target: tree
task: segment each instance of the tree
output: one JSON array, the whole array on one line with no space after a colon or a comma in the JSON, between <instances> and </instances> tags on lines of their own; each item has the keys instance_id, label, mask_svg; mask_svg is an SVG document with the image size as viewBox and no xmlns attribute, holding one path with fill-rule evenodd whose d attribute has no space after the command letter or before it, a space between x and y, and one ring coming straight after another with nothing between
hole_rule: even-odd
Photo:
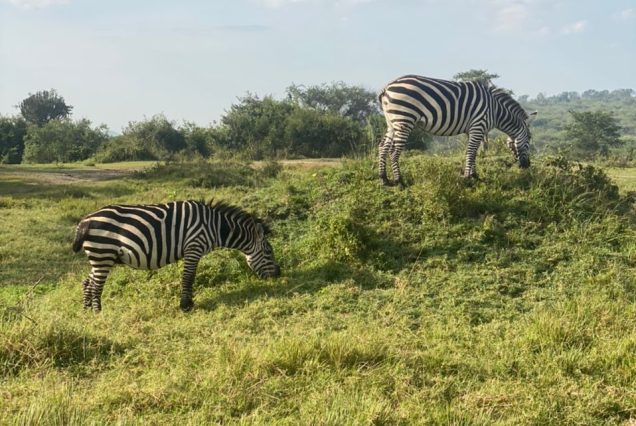
<instances>
[{"instance_id":1,"label":"tree","mask_svg":"<svg viewBox=\"0 0 636 426\"><path fill-rule=\"evenodd\" d=\"M72 106L66 104L63 98L57 94L54 88L49 91L46 90L31 94L18 105L22 116L29 124L33 124L39 126L43 125L54 119L64 119L69 117L73 108Z\"/></svg>"},{"instance_id":2,"label":"tree","mask_svg":"<svg viewBox=\"0 0 636 426\"><path fill-rule=\"evenodd\" d=\"M453 76L454 80L466 82L469 81L480 81L485 83L492 84L492 80L499 78L499 75L494 73L490 73L486 70L480 69L470 69L470 70L458 73Z\"/></svg>"},{"instance_id":3,"label":"tree","mask_svg":"<svg viewBox=\"0 0 636 426\"><path fill-rule=\"evenodd\" d=\"M369 116L379 112L377 94L359 86L349 86L342 82L334 82L329 85L325 84L317 86L312 86L292 85L287 88L288 99L300 107L308 108L335 113L361 123L366 121Z\"/></svg>"},{"instance_id":4,"label":"tree","mask_svg":"<svg viewBox=\"0 0 636 426\"><path fill-rule=\"evenodd\" d=\"M24 149L24 140L27 130L27 123L22 117L0 117L0 163L9 164L16 164L21 163Z\"/></svg>"},{"instance_id":5,"label":"tree","mask_svg":"<svg viewBox=\"0 0 636 426\"><path fill-rule=\"evenodd\" d=\"M186 148L186 142L183 133L176 129L174 123L170 121L163 115L159 114L152 117L151 119L139 122L130 122L127 127L123 130L122 135L132 144L149 154L150 158L143 159L168 159L171 155L183 150Z\"/></svg>"},{"instance_id":6,"label":"tree","mask_svg":"<svg viewBox=\"0 0 636 426\"><path fill-rule=\"evenodd\" d=\"M95 154L99 147L108 139L107 128L103 125L95 128L91 128L91 122L85 118L76 122L68 120L52 120L41 126L30 126L26 134L23 161L31 163L72 162L86 159Z\"/></svg>"},{"instance_id":7,"label":"tree","mask_svg":"<svg viewBox=\"0 0 636 426\"><path fill-rule=\"evenodd\" d=\"M297 108L290 115L285 126L285 140L290 152L297 156L314 158L319 157L338 157L356 152L365 140L364 128L360 123L332 112L324 112L306 108Z\"/></svg>"},{"instance_id":8,"label":"tree","mask_svg":"<svg viewBox=\"0 0 636 426\"><path fill-rule=\"evenodd\" d=\"M621 145L620 135L621 129L616 118L610 113L600 110L595 111L587 111L581 112L569 111L574 121L566 126L566 135L571 141L571 145L576 154L586 157L590 157L597 153L605 156L609 153L609 148Z\"/></svg>"},{"instance_id":9,"label":"tree","mask_svg":"<svg viewBox=\"0 0 636 426\"><path fill-rule=\"evenodd\" d=\"M239 103L232 105L230 109L221 119L221 123L223 138L220 143L223 148L234 151L239 151L248 158L256 160L262 159L266 156L273 157L284 157L290 154L288 145L284 136L287 119L296 107L292 102L275 100L270 95L261 99L257 96L248 93L245 97L239 99Z\"/></svg>"}]
</instances>

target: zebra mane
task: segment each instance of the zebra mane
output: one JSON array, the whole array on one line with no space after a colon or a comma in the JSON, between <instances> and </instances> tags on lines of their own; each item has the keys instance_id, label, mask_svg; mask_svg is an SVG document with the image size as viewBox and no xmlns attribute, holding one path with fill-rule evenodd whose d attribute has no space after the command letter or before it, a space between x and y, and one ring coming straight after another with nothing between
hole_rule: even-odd
<instances>
[{"instance_id":1,"label":"zebra mane","mask_svg":"<svg viewBox=\"0 0 636 426\"><path fill-rule=\"evenodd\" d=\"M528 114L525 110L510 94L507 90L493 85L488 88L489 89L494 98L508 109L514 115L525 121L529 118Z\"/></svg>"},{"instance_id":2,"label":"zebra mane","mask_svg":"<svg viewBox=\"0 0 636 426\"><path fill-rule=\"evenodd\" d=\"M223 213L227 213L239 218L243 218L249 220L253 220L255 224L260 224L263 228L266 235L271 233L269 226L261 219L247 212L239 207L232 205L226 203L222 201L215 202L212 198L208 204L201 200L201 203L218 212Z\"/></svg>"}]
</instances>

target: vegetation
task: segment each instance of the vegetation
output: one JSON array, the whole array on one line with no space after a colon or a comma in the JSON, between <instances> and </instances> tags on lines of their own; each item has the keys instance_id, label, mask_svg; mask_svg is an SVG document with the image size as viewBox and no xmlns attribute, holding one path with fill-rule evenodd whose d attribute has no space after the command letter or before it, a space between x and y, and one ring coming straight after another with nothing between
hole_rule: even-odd
<instances>
[{"instance_id":1,"label":"vegetation","mask_svg":"<svg viewBox=\"0 0 636 426\"><path fill-rule=\"evenodd\" d=\"M346 161L340 168L314 168L232 162L170 163L125 176L60 181L86 172L87 167L54 169L32 166L0 166L0 227L4 230L0 262L0 417L9 424L151 423L162 424L627 424L635 418L636 350L635 266L636 240L633 194L615 185L601 169L556 159L535 161L529 170L521 170L492 154L480 160L484 180L467 183L459 176L461 158L406 155L403 172L410 186L404 192L379 186L371 160ZM70 252L74 226L82 215L113 202L155 202L212 197L240 205L266 219L274 231L271 240L285 276L268 282L253 277L240 254L217 250L202 259L196 283L196 308L188 315L178 311L179 264L152 273L117 267L104 288L109 309L100 315L82 311L80 283L89 270L85 257Z\"/></svg>"},{"instance_id":2,"label":"vegetation","mask_svg":"<svg viewBox=\"0 0 636 426\"><path fill-rule=\"evenodd\" d=\"M73 108L72 106L66 104L63 97L57 94L56 90L52 89L49 91L46 90L31 94L18 105L22 117L30 124L41 126L53 120L64 119L69 117Z\"/></svg>"},{"instance_id":3,"label":"vegetation","mask_svg":"<svg viewBox=\"0 0 636 426\"><path fill-rule=\"evenodd\" d=\"M120 135L113 136L104 125L93 128L87 120L70 121L71 108L54 90L38 92L20 103L21 117L0 117L0 162L5 163L40 163L85 160L95 163L108 163L124 161L241 158L247 160L366 156L373 152L386 131L385 121L379 110L376 92L362 87L336 83L308 86L291 84L284 99L248 94L238 99L214 126L202 127L190 122L178 124L161 115L156 115L142 121L129 123ZM532 125L533 147L537 153L557 154L575 160L591 160L600 159L613 166L633 165L636 143L636 97L632 88L611 91L566 92L550 97L540 94L534 100L525 95L517 97L526 109L539 111L538 119ZM407 145L408 150L429 150L436 153L463 151L467 139L463 136L433 139L419 126L410 135ZM456 74L454 78L461 81L481 80L490 84L500 76L486 70L472 69ZM494 140L500 133L493 132Z\"/></svg>"},{"instance_id":4,"label":"vegetation","mask_svg":"<svg viewBox=\"0 0 636 426\"><path fill-rule=\"evenodd\" d=\"M93 156L108 138L106 126L92 128L89 120L84 119L76 122L69 120L52 120L40 126L29 126L24 139L24 151L22 161L26 163L37 163L70 162L82 160Z\"/></svg>"},{"instance_id":5,"label":"vegetation","mask_svg":"<svg viewBox=\"0 0 636 426\"><path fill-rule=\"evenodd\" d=\"M572 148L579 157L583 158L588 158L598 153L606 157L612 147L621 146L620 133L620 127L616 119L612 114L600 110L598 111L570 112L573 118L573 122L565 128L568 139L572 141Z\"/></svg>"}]
</instances>

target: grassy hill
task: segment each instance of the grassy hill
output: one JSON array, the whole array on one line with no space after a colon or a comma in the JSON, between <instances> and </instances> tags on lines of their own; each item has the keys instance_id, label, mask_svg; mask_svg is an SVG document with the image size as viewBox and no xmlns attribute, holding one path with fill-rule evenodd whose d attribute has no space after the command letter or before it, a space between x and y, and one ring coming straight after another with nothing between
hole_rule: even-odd
<instances>
[{"instance_id":1,"label":"grassy hill","mask_svg":"<svg viewBox=\"0 0 636 426\"><path fill-rule=\"evenodd\" d=\"M403 172L410 185L405 191L380 186L371 160L347 161L340 167L265 163L254 167L234 162L158 165L141 172L60 180L59 174L77 177L83 171L0 167L0 229L4 230L0 253L0 417L8 423L35 424L147 423L152 424L447 424L625 424L636 419L636 238L633 202L634 169L622 169L621 189L599 168L572 165L560 160L537 160L528 171L509 166L508 158L480 158L480 182L466 182L459 176L461 159L406 155ZM89 270L86 258L70 251L75 223L85 214L112 202L150 202L211 197L237 204L269 221L274 233L271 239L284 276L263 282L250 273L240 253L218 250L202 260L195 286L195 309L186 315L178 309L180 264L149 272L117 267L106 284L101 315L85 312L81 306L81 281Z\"/></svg>"}]
</instances>

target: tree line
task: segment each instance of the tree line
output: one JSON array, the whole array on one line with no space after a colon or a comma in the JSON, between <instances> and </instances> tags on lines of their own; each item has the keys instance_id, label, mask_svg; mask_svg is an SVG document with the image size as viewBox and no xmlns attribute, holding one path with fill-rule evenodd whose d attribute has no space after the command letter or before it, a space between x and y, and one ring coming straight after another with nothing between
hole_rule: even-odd
<instances>
[{"instance_id":1,"label":"tree line","mask_svg":"<svg viewBox=\"0 0 636 426\"><path fill-rule=\"evenodd\" d=\"M237 100L215 124L203 128L191 122L175 123L163 115L156 115L138 122L129 122L120 135L112 136L105 125L94 126L88 119L71 119L73 108L53 89L30 94L17 106L20 113L14 116L0 116L0 163L30 163L72 162L90 159L96 162L111 162L137 160L171 160L231 156L251 160L293 158L337 157L371 153L385 132L385 121L380 112L376 93L359 86L337 82L312 86L290 85L283 99L276 99L271 96L260 97L249 93ZM539 149L558 150L579 158L606 156L620 148L626 153L625 144L631 148L630 156L636 143L636 130L621 125L625 114L636 116L636 100L632 89L624 89L610 92L589 90L580 95L570 92L541 100L521 96L517 99L526 107L541 110L536 125L535 146ZM409 138L408 148L422 150L449 143L446 139L433 139L417 126ZM490 85L499 75L483 70L471 70L454 75L457 81L481 80ZM622 105L618 115L608 108L609 103ZM588 103L604 103L595 109L577 107Z\"/></svg>"}]
</instances>

